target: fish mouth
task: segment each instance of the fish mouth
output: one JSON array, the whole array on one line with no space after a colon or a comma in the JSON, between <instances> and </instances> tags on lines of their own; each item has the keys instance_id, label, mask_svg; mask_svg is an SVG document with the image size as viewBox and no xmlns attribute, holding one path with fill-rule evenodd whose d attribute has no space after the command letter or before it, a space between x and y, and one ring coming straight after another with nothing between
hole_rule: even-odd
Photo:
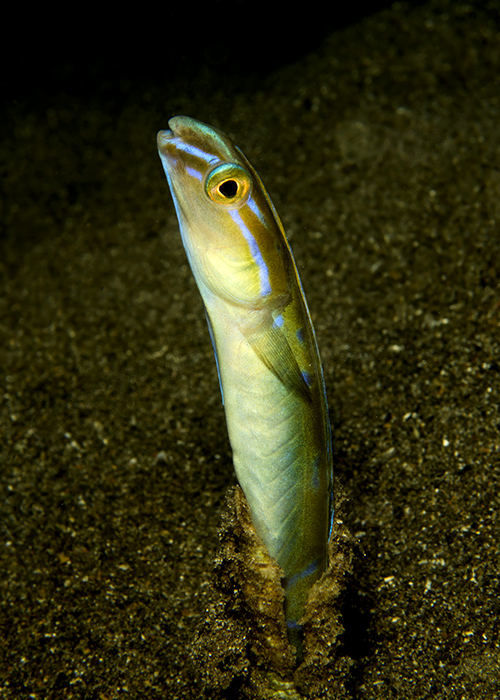
<instances>
[{"instance_id":1,"label":"fish mouth","mask_svg":"<svg viewBox=\"0 0 500 700\"><path fill-rule=\"evenodd\" d=\"M165 152L168 148L171 142L175 138L175 134L172 130L168 129L169 130L162 130L158 132L157 137L157 142L158 148L160 152Z\"/></svg>"},{"instance_id":2,"label":"fish mouth","mask_svg":"<svg viewBox=\"0 0 500 700\"><path fill-rule=\"evenodd\" d=\"M177 126L179 126L179 121L183 119L182 117L171 117L168 122L168 126L171 131L175 133L176 127Z\"/></svg>"},{"instance_id":3,"label":"fish mouth","mask_svg":"<svg viewBox=\"0 0 500 700\"><path fill-rule=\"evenodd\" d=\"M160 151L164 153L172 149L173 144L171 143L177 138L182 137L182 131L189 127L189 123L194 120L188 117L177 116L169 119L168 124L169 129L159 131L157 137L157 144Z\"/></svg>"},{"instance_id":4,"label":"fish mouth","mask_svg":"<svg viewBox=\"0 0 500 700\"><path fill-rule=\"evenodd\" d=\"M205 125L190 117L186 116L174 116L169 119L168 124L169 129L174 133L174 135L180 136L184 133L196 132L199 131L200 127Z\"/></svg>"}]
</instances>

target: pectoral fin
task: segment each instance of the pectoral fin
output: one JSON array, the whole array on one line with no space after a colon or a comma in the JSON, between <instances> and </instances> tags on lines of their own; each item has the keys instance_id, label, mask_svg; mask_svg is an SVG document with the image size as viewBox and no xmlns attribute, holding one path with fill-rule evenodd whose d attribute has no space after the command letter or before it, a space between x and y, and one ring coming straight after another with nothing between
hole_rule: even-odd
<instances>
[{"instance_id":1,"label":"pectoral fin","mask_svg":"<svg viewBox=\"0 0 500 700\"><path fill-rule=\"evenodd\" d=\"M311 390L305 379L294 354L282 329L271 322L266 328L246 334L246 338L257 355L265 365L288 389L298 394L308 402L312 402Z\"/></svg>"}]
</instances>

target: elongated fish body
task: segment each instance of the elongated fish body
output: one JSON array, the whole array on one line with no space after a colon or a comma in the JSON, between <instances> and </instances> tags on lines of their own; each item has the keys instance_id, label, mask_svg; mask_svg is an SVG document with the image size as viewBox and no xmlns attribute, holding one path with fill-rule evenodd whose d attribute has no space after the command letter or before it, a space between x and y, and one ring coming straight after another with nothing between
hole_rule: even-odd
<instances>
[{"instance_id":1,"label":"elongated fish body","mask_svg":"<svg viewBox=\"0 0 500 700\"><path fill-rule=\"evenodd\" d=\"M325 570L332 509L332 466L330 429L323 376L314 331L296 266L278 215L256 171L241 152L223 132L185 116L170 118L168 130L158 132L159 152L174 201L186 254L204 303L215 353L236 475L248 501L254 525L270 553L284 571L285 613L290 630L298 627L310 587Z\"/></svg>"}]
</instances>

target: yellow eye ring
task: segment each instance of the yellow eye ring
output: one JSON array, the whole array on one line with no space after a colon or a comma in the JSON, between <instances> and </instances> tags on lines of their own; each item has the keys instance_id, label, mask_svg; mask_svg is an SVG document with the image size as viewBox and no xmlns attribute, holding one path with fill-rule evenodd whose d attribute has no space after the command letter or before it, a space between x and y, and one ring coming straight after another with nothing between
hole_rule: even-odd
<instances>
[{"instance_id":1,"label":"yellow eye ring","mask_svg":"<svg viewBox=\"0 0 500 700\"><path fill-rule=\"evenodd\" d=\"M232 206L242 204L248 197L251 190L251 175L242 167L233 163L226 163L218 166L211 171L206 180L205 187L205 191L208 197L213 201L217 203Z\"/></svg>"}]
</instances>

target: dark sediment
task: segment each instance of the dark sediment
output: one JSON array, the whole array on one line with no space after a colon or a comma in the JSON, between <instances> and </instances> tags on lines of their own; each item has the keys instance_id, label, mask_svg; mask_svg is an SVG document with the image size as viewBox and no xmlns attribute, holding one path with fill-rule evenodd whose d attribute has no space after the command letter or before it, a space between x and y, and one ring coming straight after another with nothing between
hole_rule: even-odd
<instances>
[{"instance_id":1,"label":"dark sediment","mask_svg":"<svg viewBox=\"0 0 500 700\"><path fill-rule=\"evenodd\" d=\"M324 697L326 691L334 691L338 697L349 697L343 694L345 681L352 661L339 653L343 628L341 618L341 595L345 587L346 577L351 572L352 538L337 515L329 544L329 568L312 589L303 622L302 658L297 658L296 650L288 641L283 607L284 593L281 583L283 572L270 557L252 525L249 510L241 489L237 488L228 497L228 510L224 512L219 549L215 562L213 583L215 598L193 644L193 670L201 678L201 686L208 697L217 697L235 693L236 687L241 697L258 698L277 697L277 693L283 693L283 698Z\"/></svg>"},{"instance_id":2,"label":"dark sediment","mask_svg":"<svg viewBox=\"0 0 500 700\"><path fill-rule=\"evenodd\" d=\"M235 484L212 351L201 304L187 265L154 136L173 114L187 114L227 131L258 170L285 225L311 308L323 362L333 425L335 473L348 494L344 521L361 546L342 603L343 632L334 651L338 661L352 659L343 687L336 690L334 673L326 698L343 695L360 700L490 699L500 695L500 521L497 508L500 489L500 38L499 3L436 0L413 7L402 3L336 31L312 53L265 77L235 76L230 69L183 72L189 47L155 73L109 81L95 62L80 93L78 80L3 103L0 125L1 200L0 221L0 698L196 700L201 695L190 657L195 632L213 599L209 590L226 490ZM234 679L250 673L245 633L234 618ZM60 69L73 75L63 54Z\"/></svg>"}]
</instances>

